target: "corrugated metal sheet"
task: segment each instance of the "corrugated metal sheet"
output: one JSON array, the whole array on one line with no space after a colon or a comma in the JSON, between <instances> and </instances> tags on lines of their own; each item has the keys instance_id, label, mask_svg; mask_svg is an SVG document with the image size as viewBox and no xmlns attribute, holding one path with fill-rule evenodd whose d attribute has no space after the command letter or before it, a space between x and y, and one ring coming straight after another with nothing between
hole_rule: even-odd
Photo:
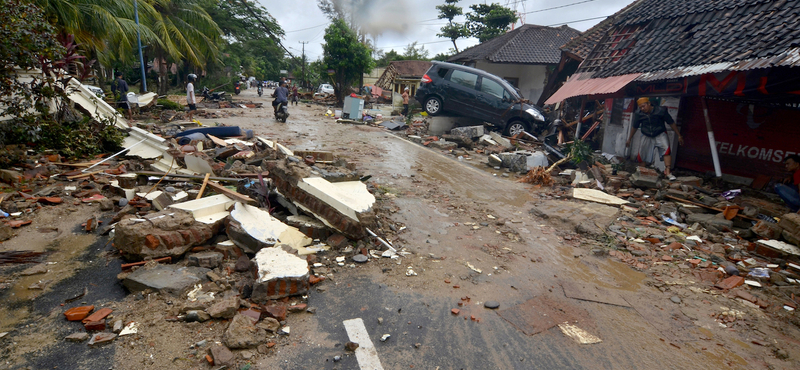
<instances>
[{"instance_id":1,"label":"corrugated metal sheet","mask_svg":"<svg viewBox=\"0 0 800 370\"><path fill-rule=\"evenodd\" d=\"M617 92L642 74L636 73L604 78L591 78L592 73L579 73L574 75L554 94L544 103L547 104L553 104L564 100L571 97L586 95L612 94Z\"/></svg>"},{"instance_id":2,"label":"corrugated metal sheet","mask_svg":"<svg viewBox=\"0 0 800 370\"><path fill-rule=\"evenodd\" d=\"M796 67L800 66L800 48L792 48L785 52L775 56L760 58L756 58L735 62L727 62L672 68L667 70L643 73L634 81L640 81L644 82L679 78L698 75L728 71L742 71L780 66L792 67Z\"/></svg>"}]
</instances>

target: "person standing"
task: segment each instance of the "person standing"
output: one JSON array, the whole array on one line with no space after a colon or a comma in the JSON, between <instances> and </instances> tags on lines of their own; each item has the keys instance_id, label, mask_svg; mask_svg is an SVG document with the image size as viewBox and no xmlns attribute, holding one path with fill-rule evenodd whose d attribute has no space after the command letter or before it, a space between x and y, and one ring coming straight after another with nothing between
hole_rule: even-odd
<instances>
[{"instance_id":1,"label":"person standing","mask_svg":"<svg viewBox=\"0 0 800 370\"><path fill-rule=\"evenodd\" d=\"M790 209L794 212L800 211L800 194L799 190L800 182L800 155L790 155L785 160L785 169L792 174L781 182L775 185L774 190L782 199Z\"/></svg>"},{"instance_id":2,"label":"person standing","mask_svg":"<svg viewBox=\"0 0 800 370\"><path fill-rule=\"evenodd\" d=\"M405 87L404 90L402 94L403 104L403 109L402 116L405 117L408 115L409 105L409 87Z\"/></svg>"},{"instance_id":3,"label":"person standing","mask_svg":"<svg viewBox=\"0 0 800 370\"><path fill-rule=\"evenodd\" d=\"M193 116L197 109L196 106L196 100L194 87L194 83L196 80L196 74L188 74L188 83L186 89L187 104L189 109L187 116L188 120L193 120Z\"/></svg>"},{"instance_id":4,"label":"person standing","mask_svg":"<svg viewBox=\"0 0 800 370\"><path fill-rule=\"evenodd\" d=\"M634 117L633 128L626 142L626 147L630 146L632 140L638 128L642 130L643 137L639 145L639 150L643 147L649 148L652 145L664 161L665 166L664 175L671 181L677 180L671 173L671 149L665 125L669 125L678 136L679 144L683 146L683 139L675 123L665 107L660 107L654 108L648 97L642 97L637 100L639 111ZM640 151L636 156L640 162L651 157L646 154L644 159Z\"/></svg>"},{"instance_id":5,"label":"person standing","mask_svg":"<svg viewBox=\"0 0 800 370\"><path fill-rule=\"evenodd\" d=\"M294 105L298 105L299 100L299 96L298 89L296 85L293 85L292 90L292 103L293 101Z\"/></svg>"},{"instance_id":6,"label":"person standing","mask_svg":"<svg viewBox=\"0 0 800 370\"><path fill-rule=\"evenodd\" d=\"M127 93L129 90L127 83L122 77L123 75L121 71L117 71L115 74L116 79L111 86L111 90L116 98L117 103L117 107L125 110L129 121L132 121L132 113L130 105L127 98ZM119 95L117 98L117 94Z\"/></svg>"}]
</instances>

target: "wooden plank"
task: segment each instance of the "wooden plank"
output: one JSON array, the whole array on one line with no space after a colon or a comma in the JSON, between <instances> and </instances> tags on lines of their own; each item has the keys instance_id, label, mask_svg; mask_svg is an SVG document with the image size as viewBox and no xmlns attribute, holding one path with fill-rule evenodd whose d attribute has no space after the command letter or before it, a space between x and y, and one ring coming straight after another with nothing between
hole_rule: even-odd
<instances>
[{"instance_id":1,"label":"wooden plank","mask_svg":"<svg viewBox=\"0 0 800 370\"><path fill-rule=\"evenodd\" d=\"M215 144L222 147L226 147L228 144L223 140L212 135L208 134L205 135Z\"/></svg>"},{"instance_id":2,"label":"wooden plank","mask_svg":"<svg viewBox=\"0 0 800 370\"><path fill-rule=\"evenodd\" d=\"M223 194L237 201L245 203L255 203L255 200L246 195L239 193L235 191L232 191L217 183L212 181L208 181L207 185L219 193Z\"/></svg>"},{"instance_id":3,"label":"wooden plank","mask_svg":"<svg viewBox=\"0 0 800 370\"><path fill-rule=\"evenodd\" d=\"M99 173L103 173L105 171L103 170L99 170L97 171L91 172L83 174L71 176L68 176L67 179L70 180L82 178L91 176Z\"/></svg>"},{"instance_id":4,"label":"wooden plank","mask_svg":"<svg viewBox=\"0 0 800 370\"><path fill-rule=\"evenodd\" d=\"M206 173L200 190L196 198L196 200L201 198L209 181L210 173Z\"/></svg>"}]
</instances>

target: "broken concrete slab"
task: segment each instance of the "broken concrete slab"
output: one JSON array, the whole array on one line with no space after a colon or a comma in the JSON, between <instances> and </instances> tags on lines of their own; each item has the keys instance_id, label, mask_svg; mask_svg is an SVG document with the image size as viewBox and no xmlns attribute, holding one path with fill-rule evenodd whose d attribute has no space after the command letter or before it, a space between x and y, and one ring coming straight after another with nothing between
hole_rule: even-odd
<instances>
[{"instance_id":1,"label":"broken concrete slab","mask_svg":"<svg viewBox=\"0 0 800 370\"><path fill-rule=\"evenodd\" d=\"M658 173L654 170L639 166L633 174L631 175L630 180L632 184L638 187L657 188L659 179Z\"/></svg>"},{"instance_id":2,"label":"broken concrete slab","mask_svg":"<svg viewBox=\"0 0 800 370\"><path fill-rule=\"evenodd\" d=\"M186 258L189 266L197 266L212 269L218 267L222 262L224 257L222 253L213 251L204 251L201 252L189 254Z\"/></svg>"},{"instance_id":3,"label":"broken concrete slab","mask_svg":"<svg viewBox=\"0 0 800 370\"><path fill-rule=\"evenodd\" d=\"M266 211L253 206L236 202L227 222L226 232L228 236L237 246L250 253L255 253L264 248L272 247L278 244L285 244L298 251L311 244L313 240L295 228L287 225L275 218Z\"/></svg>"},{"instance_id":4,"label":"broken concrete slab","mask_svg":"<svg viewBox=\"0 0 800 370\"><path fill-rule=\"evenodd\" d=\"M483 125L477 126L456 127L450 130L450 135L456 135L468 138L482 137L485 133L485 129Z\"/></svg>"},{"instance_id":5,"label":"broken concrete slab","mask_svg":"<svg viewBox=\"0 0 800 370\"><path fill-rule=\"evenodd\" d=\"M67 84L66 91L69 91L68 99L77 104L97 121L107 120L115 124L118 128L125 129L131 128L129 124L116 109L100 98L93 92L74 78L69 78Z\"/></svg>"},{"instance_id":6,"label":"broken concrete slab","mask_svg":"<svg viewBox=\"0 0 800 370\"><path fill-rule=\"evenodd\" d=\"M251 300L258 303L264 303L269 300L306 293L309 288L309 268L306 260L290 253L281 248L264 248L257 253L253 260L257 267L258 277L254 285Z\"/></svg>"},{"instance_id":7,"label":"broken concrete slab","mask_svg":"<svg viewBox=\"0 0 800 370\"><path fill-rule=\"evenodd\" d=\"M291 215L286 218L286 223L291 226L296 228L301 232L310 238L315 239L324 240L328 238L331 234L330 228L328 227L322 222L313 218L303 215Z\"/></svg>"},{"instance_id":8,"label":"broken concrete slab","mask_svg":"<svg viewBox=\"0 0 800 370\"><path fill-rule=\"evenodd\" d=\"M191 213L178 209L170 209L151 214L139 218L130 218L120 221L115 228L114 245L126 258L137 261L148 258L175 257L182 256L190 247L204 243L214 235L212 228L208 225L195 220Z\"/></svg>"},{"instance_id":9,"label":"broken concrete slab","mask_svg":"<svg viewBox=\"0 0 800 370\"><path fill-rule=\"evenodd\" d=\"M213 318L231 319L235 316L239 307L239 300L238 296L231 296L220 301L214 304L205 311Z\"/></svg>"},{"instance_id":10,"label":"broken concrete slab","mask_svg":"<svg viewBox=\"0 0 800 370\"><path fill-rule=\"evenodd\" d=\"M482 144L485 145L495 146L498 145L498 142L492 139L492 136L488 135L484 135L480 137L478 141Z\"/></svg>"},{"instance_id":11,"label":"broken concrete slab","mask_svg":"<svg viewBox=\"0 0 800 370\"><path fill-rule=\"evenodd\" d=\"M147 289L164 292L169 294L178 295L191 288L196 284L207 280L206 275L210 270L202 267L184 267L173 265L157 265L152 268L140 268L133 272L124 279L122 284L131 292L138 292Z\"/></svg>"},{"instance_id":12,"label":"broken concrete slab","mask_svg":"<svg viewBox=\"0 0 800 370\"><path fill-rule=\"evenodd\" d=\"M168 208L178 209L190 212L197 221L207 224L213 224L225 218L229 215L228 210L237 202L222 194L212 196L199 199L171 205Z\"/></svg>"},{"instance_id":13,"label":"broken concrete slab","mask_svg":"<svg viewBox=\"0 0 800 370\"><path fill-rule=\"evenodd\" d=\"M196 153L191 153L184 156L185 161L187 169L197 174L204 174L209 173L213 176L215 175L214 171L210 163L212 160L206 156L202 154Z\"/></svg>"},{"instance_id":14,"label":"broken concrete slab","mask_svg":"<svg viewBox=\"0 0 800 370\"><path fill-rule=\"evenodd\" d=\"M758 240L757 243L761 244L768 247L786 254L797 256L800 256L800 250L797 246L793 245L777 240Z\"/></svg>"},{"instance_id":15,"label":"broken concrete slab","mask_svg":"<svg viewBox=\"0 0 800 370\"><path fill-rule=\"evenodd\" d=\"M499 145L504 147L505 148L510 148L513 146L510 141L497 132L490 132L489 134L492 139L493 140Z\"/></svg>"},{"instance_id":16,"label":"broken concrete slab","mask_svg":"<svg viewBox=\"0 0 800 370\"><path fill-rule=\"evenodd\" d=\"M592 236L603 236L607 228L616 218L620 211L619 208L596 203L579 203L550 200L546 200L530 210L529 213L547 220L563 230L574 230L575 232L588 234Z\"/></svg>"},{"instance_id":17,"label":"broken concrete slab","mask_svg":"<svg viewBox=\"0 0 800 370\"><path fill-rule=\"evenodd\" d=\"M279 193L301 208L326 224L352 239L360 239L366 236L365 228L373 225L376 221L375 214L372 208L375 198L367 189L365 184L358 181L332 183L322 178L312 178L306 177L306 172L292 164L287 164L276 161L267 164L269 171L269 176L273 181Z\"/></svg>"},{"instance_id":18,"label":"broken concrete slab","mask_svg":"<svg viewBox=\"0 0 800 370\"><path fill-rule=\"evenodd\" d=\"M235 356L226 346L220 345L213 345L210 349L210 353L213 359L215 366L231 366L235 365Z\"/></svg>"},{"instance_id":19,"label":"broken concrete slab","mask_svg":"<svg viewBox=\"0 0 800 370\"><path fill-rule=\"evenodd\" d=\"M731 220L727 220L723 217L717 217L717 215L711 214L705 214L698 213L687 215L686 220L687 224L699 223L705 227L712 226L719 229L733 229L733 223Z\"/></svg>"},{"instance_id":20,"label":"broken concrete slab","mask_svg":"<svg viewBox=\"0 0 800 370\"><path fill-rule=\"evenodd\" d=\"M610 195L602 191L594 189L580 188L573 188L572 193L573 198L594 202L599 203L611 205L621 205L629 203L629 202L616 196Z\"/></svg>"},{"instance_id":21,"label":"broken concrete slab","mask_svg":"<svg viewBox=\"0 0 800 370\"><path fill-rule=\"evenodd\" d=\"M430 142L429 146L432 148L435 148L443 150L452 150L458 147L458 144L454 142L447 141L444 139L434 141Z\"/></svg>"}]
</instances>

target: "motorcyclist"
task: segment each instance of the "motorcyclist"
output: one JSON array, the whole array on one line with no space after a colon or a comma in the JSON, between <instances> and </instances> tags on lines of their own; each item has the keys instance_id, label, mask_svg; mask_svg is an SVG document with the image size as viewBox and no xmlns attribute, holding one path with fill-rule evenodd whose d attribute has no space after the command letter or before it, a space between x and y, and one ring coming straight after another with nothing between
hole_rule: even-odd
<instances>
[{"instance_id":1,"label":"motorcyclist","mask_svg":"<svg viewBox=\"0 0 800 370\"><path fill-rule=\"evenodd\" d=\"M261 95L262 97L263 92L263 88L261 83L259 82L257 86L257 92L260 98Z\"/></svg>"},{"instance_id":2,"label":"motorcyclist","mask_svg":"<svg viewBox=\"0 0 800 370\"><path fill-rule=\"evenodd\" d=\"M278 88L277 87L272 95L276 99L272 103L274 110L274 112L276 115L281 104L286 105L288 104L288 89L286 86L286 82L281 82Z\"/></svg>"}]
</instances>

